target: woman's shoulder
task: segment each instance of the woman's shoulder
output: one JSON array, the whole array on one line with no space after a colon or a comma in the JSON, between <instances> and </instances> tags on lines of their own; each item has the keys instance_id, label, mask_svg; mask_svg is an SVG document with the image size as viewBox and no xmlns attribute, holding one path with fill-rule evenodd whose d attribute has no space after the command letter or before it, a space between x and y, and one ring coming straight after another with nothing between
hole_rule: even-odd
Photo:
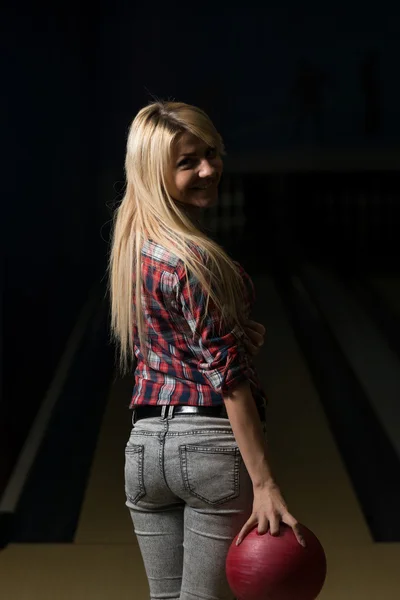
<instances>
[{"instance_id":1,"label":"woman's shoulder","mask_svg":"<svg viewBox=\"0 0 400 600\"><path fill-rule=\"evenodd\" d=\"M148 238L144 242L142 250L142 256L153 259L158 262L166 264L171 267L180 269L184 268L185 262L183 258L179 255L173 247L167 247L166 245ZM199 244L189 239L186 243L186 247L190 254L206 265L208 261L208 254L206 249Z\"/></svg>"},{"instance_id":2,"label":"woman's shoulder","mask_svg":"<svg viewBox=\"0 0 400 600\"><path fill-rule=\"evenodd\" d=\"M149 260L153 264L158 264L169 269L176 269L179 264L179 258L174 251L159 243L160 242L153 241L150 237L144 241L141 253L144 261Z\"/></svg>"}]
</instances>

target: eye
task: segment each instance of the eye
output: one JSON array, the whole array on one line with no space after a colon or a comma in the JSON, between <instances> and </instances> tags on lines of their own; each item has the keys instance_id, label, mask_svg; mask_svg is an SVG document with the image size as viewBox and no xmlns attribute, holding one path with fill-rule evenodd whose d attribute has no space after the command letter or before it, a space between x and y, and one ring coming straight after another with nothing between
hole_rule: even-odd
<instances>
[{"instance_id":1,"label":"eye","mask_svg":"<svg viewBox=\"0 0 400 600\"><path fill-rule=\"evenodd\" d=\"M192 159L188 158L185 158L178 162L178 167L186 167L191 165Z\"/></svg>"}]
</instances>

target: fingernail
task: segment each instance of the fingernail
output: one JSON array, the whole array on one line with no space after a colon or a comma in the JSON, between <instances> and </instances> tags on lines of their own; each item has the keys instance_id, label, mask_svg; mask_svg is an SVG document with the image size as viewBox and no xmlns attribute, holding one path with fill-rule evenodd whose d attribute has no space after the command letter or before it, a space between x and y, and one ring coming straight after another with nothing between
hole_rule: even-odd
<instances>
[{"instance_id":1,"label":"fingernail","mask_svg":"<svg viewBox=\"0 0 400 600\"><path fill-rule=\"evenodd\" d=\"M237 546L241 543L241 539L239 537L236 542L236 546Z\"/></svg>"}]
</instances>

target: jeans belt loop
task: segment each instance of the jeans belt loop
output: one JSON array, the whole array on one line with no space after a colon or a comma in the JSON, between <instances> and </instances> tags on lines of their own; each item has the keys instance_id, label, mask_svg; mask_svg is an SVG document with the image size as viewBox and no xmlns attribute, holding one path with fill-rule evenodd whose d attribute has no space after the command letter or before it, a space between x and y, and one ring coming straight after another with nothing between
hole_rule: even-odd
<instances>
[{"instance_id":1,"label":"jeans belt loop","mask_svg":"<svg viewBox=\"0 0 400 600\"><path fill-rule=\"evenodd\" d=\"M165 405L163 405L161 411L161 419L164 420L165 420L166 416L166 412L168 407Z\"/></svg>"},{"instance_id":2,"label":"jeans belt loop","mask_svg":"<svg viewBox=\"0 0 400 600\"><path fill-rule=\"evenodd\" d=\"M173 418L174 414L174 406L172 405L170 405L168 411L168 415L167 419L169 420Z\"/></svg>"}]
</instances>

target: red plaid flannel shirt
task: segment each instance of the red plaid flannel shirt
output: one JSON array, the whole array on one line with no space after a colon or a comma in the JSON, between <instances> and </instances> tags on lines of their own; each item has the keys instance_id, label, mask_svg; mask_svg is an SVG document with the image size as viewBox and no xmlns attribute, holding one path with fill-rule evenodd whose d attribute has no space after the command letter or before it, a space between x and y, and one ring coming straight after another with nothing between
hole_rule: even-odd
<instances>
[{"instance_id":1,"label":"red plaid flannel shirt","mask_svg":"<svg viewBox=\"0 0 400 600\"><path fill-rule=\"evenodd\" d=\"M130 409L139 404L158 405L197 405L210 406L223 404L223 394L245 380L249 380L256 405L265 407L266 400L250 356L243 345L241 334L235 329L220 331L215 317L211 313L200 327L205 308L205 297L193 275L189 275L189 283L192 294L193 313L190 306L185 269L181 260L159 244L147 239L142 250L142 267L144 294L141 306L144 312L149 365L145 364L140 348L137 330L134 326L134 350L137 361L135 373L135 384ZM248 317L255 299L253 283L240 264L236 263L239 268L245 283L248 299L246 308Z\"/></svg>"}]
</instances>

